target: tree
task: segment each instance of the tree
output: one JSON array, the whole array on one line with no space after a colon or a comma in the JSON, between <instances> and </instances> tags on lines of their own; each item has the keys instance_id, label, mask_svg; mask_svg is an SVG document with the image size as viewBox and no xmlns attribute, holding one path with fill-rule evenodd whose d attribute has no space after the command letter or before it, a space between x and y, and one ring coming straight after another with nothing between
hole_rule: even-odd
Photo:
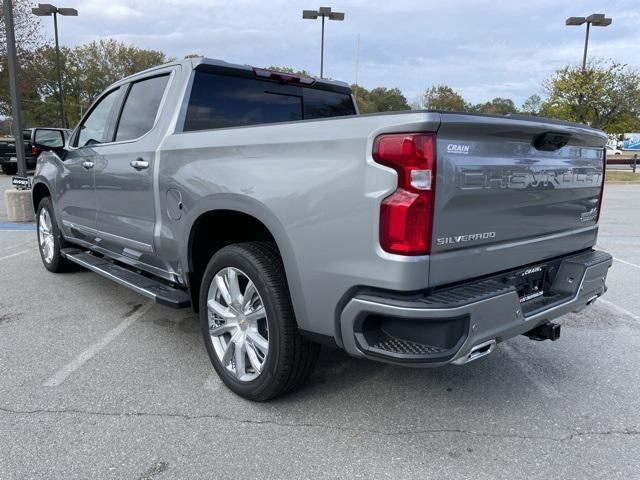
<instances>
[{"instance_id":1,"label":"tree","mask_svg":"<svg viewBox=\"0 0 640 480\"><path fill-rule=\"evenodd\" d=\"M584 72L578 67L566 67L557 71L544 82L543 87L548 96L541 106L541 113L546 116L572 121L580 120L610 133L620 133L640 128L640 74L624 65L615 63L605 64L599 60L589 64Z\"/></svg>"},{"instance_id":2,"label":"tree","mask_svg":"<svg viewBox=\"0 0 640 480\"><path fill-rule=\"evenodd\" d=\"M313 76L308 71L304 70L296 70L290 67L285 67L272 66L265 68L268 70L276 71L289 74L301 76L309 77Z\"/></svg>"},{"instance_id":3,"label":"tree","mask_svg":"<svg viewBox=\"0 0 640 480\"><path fill-rule=\"evenodd\" d=\"M465 111L469 108L463 97L449 86L440 84L442 85L433 86L424 92L422 103L422 107L433 110L454 111Z\"/></svg>"},{"instance_id":4,"label":"tree","mask_svg":"<svg viewBox=\"0 0 640 480\"><path fill-rule=\"evenodd\" d=\"M369 91L365 88L360 86L352 85L352 90L357 101L359 111L362 113L369 113L395 111L409 110L410 108L406 98L398 88L377 87Z\"/></svg>"},{"instance_id":5,"label":"tree","mask_svg":"<svg viewBox=\"0 0 640 480\"><path fill-rule=\"evenodd\" d=\"M497 97L489 102L473 105L469 110L473 112L483 113L497 115L505 115L511 113L516 113L517 109L512 99Z\"/></svg>"},{"instance_id":6,"label":"tree","mask_svg":"<svg viewBox=\"0 0 640 480\"><path fill-rule=\"evenodd\" d=\"M374 104L369 100L370 92L365 88L361 86L353 84L351 87L354 96L360 113L374 113L377 111Z\"/></svg>"},{"instance_id":7,"label":"tree","mask_svg":"<svg viewBox=\"0 0 640 480\"><path fill-rule=\"evenodd\" d=\"M375 111L380 112L396 111L409 110L410 108L405 97L398 88L376 87L369 92L368 101L374 105Z\"/></svg>"},{"instance_id":8,"label":"tree","mask_svg":"<svg viewBox=\"0 0 640 480\"><path fill-rule=\"evenodd\" d=\"M524 101L520 110L524 113L532 115L537 115L540 113L541 103L542 101L540 96L536 94L533 94Z\"/></svg>"},{"instance_id":9,"label":"tree","mask_svg":"<svg viewBox=\"0 0 640 480\"><path fill-rule=\"evenodd\" d=\"M19 71L18 75L20 89L22 97L28 96L36 87L34 79L34 70L37 66L34 60L38 50L45 44L41 31L41 24L39 18L34 16L31 11L33 4L28 0L14 0L13 5L14 30ZM6 116L11 114L11 101L9 85L7 49L7 42L3 10L0 8L0 115Z\"/></svg>"},{"instance_id":10,"label":"tree","mask_svg":"<svg viewBox=\"0 0 640 480\"><path fill-rule=\"evenodd\" d=\"M60 51L63 67L63 85L65 96L65 108L70 125L75 125L79 120L82 112L86 111L99 94L116 81L135 73L169 61L165 54L159 51L143 49L112 39L93 42L72 48L62 47ZM39 65L37 76L37 89L25 101L32 101L25 105L25 125L57 125L57 74L54 47L41 49L36 60ZM39 100L41 104L35 104Z\"/></svg>"},{"instance_id":11,"label":"tree","mask_svg":"<svg viewBox=\"0 0 640 480\"><path fill-rule=\"evenodd\" d=\"M41 25L39 19L32 14L31 9L33 6L33 2L29 0L13 0L14 33L17 49L22 52L32 52L41 46L44 42L41 32ZM0 57L6 60L7 50L7 43L3 8L0 11L0 40Z\"/></svg>"}]
</instances>

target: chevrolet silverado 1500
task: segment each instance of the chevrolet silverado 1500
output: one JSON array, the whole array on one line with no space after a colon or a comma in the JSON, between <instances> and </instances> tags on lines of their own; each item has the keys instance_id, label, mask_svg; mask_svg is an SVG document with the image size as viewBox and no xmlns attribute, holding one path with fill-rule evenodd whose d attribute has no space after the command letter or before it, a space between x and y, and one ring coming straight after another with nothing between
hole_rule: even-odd
<instances>
[{"instance_id":1,"label":"chevrolet silverado 1500","mask_svg":"<svg viewBox=\"0 0 640 480\"><path fill-rule=\"evenodd\" d=\"M197 57L161 66L116 82L99 97L65 144L43 146L32 188L40 251L45 268L60 273L76 263L170 307L191 307L199 312L206 349L214 368L229 388L249 399L266 400L292 389L310 374L322 343L340 348L352 355L395 364L424 367L466 363L491 353L497 344L522 333L537 340L558 338L560 326L552 321L568 312L580 311L603 294L611 256L595 249L603 186L606 134L586 126L533 117L480 115L432 111L415 111L360 115L345 83L302 77Z\"/></svg>"}]
</instances>

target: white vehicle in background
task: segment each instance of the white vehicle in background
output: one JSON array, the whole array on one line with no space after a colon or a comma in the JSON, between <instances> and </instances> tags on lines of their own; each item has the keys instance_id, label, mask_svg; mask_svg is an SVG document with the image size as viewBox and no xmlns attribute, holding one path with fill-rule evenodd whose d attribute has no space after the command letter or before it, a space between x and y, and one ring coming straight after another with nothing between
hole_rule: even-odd
<instances>
[{"instance_id":1,"label":"white vehicle in background","mask_svg":"<svg viewBox=\"0 0 640 480\"><path fill-rule=\"evenodd\" d=\"M617 146L611 144L607 144L605 148L606 148L606 155L609 157L613 155L614 156L618 156L623 154L622 150L618 149Z\"/></svg>"}]
</instances>

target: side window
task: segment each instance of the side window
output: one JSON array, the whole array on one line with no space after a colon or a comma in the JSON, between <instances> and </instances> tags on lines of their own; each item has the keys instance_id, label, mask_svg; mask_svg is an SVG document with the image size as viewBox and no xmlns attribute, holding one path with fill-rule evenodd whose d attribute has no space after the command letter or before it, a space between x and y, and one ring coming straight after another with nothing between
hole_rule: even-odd
<instances>
[{"instance_id":1,"label":"side window","mask_svg":"<svg viewBox=\"0 0 640 480\"><path fill-rule=\"evenodd\" d=\"M129 92L125 101L119 121L115 141L121 141L134 139L143 135L152 129L169 77L168 75L163 75L132 83Z\"/></svg>"},{"instance_id":2,"label":"side window","mask_svg":"<svg viewBox=\"0 0 640 480\"><path fill-rule=\"evenodd\" d=\"M81 125L77 141L76 146L80 147L102 143L105 141L106 132L110 113L114 103L117 98L117 94L119 87L105 95L93 109L89 115Z\"/></svg>"},{"instance_id":3,"label":"side window","mask_svg":"<svg viewBox=\"0 0 640 480\"><path fill-rule=\"evenodd\" d=\"M201 72L196 72L185 118L184 131L190 131L270 123L298 120L302 120L302 98L300 88L284 86L260 80Z\"/></svg>"}]
</instances>

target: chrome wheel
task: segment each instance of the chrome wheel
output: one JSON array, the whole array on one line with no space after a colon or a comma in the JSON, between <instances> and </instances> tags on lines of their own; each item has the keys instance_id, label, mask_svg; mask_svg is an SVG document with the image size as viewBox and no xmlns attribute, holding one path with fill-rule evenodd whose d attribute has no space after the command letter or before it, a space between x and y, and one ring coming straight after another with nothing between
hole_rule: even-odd
<instances>
[{"instance_id":1,"label":"chrome wheel","mask_svg":"<svg viewBox=\"0 0 640 480\"><path fill-rule=\"evenodd\" d=\"M52 225L51 216L47 208L41 208L38 218L38 234L40 250L41 250L43 258L46 263L51 263L54 256L55 246L55 242Z\"/></svg>"},{"instance_id":2,"label":"chrome wheel","mask_svg":"<svg viewBox=\"0 0 640 480\"><path fill-rule=\"evenodd\" d=\"M217 357L221 364L240 381L248 382L257 378L263 370L269 350L269 337L267 317L263 301L254 284L245 273L236 268L226 267L216 273L209 288L207 299L209 334Z\"/></svg>"}]
</instances>

